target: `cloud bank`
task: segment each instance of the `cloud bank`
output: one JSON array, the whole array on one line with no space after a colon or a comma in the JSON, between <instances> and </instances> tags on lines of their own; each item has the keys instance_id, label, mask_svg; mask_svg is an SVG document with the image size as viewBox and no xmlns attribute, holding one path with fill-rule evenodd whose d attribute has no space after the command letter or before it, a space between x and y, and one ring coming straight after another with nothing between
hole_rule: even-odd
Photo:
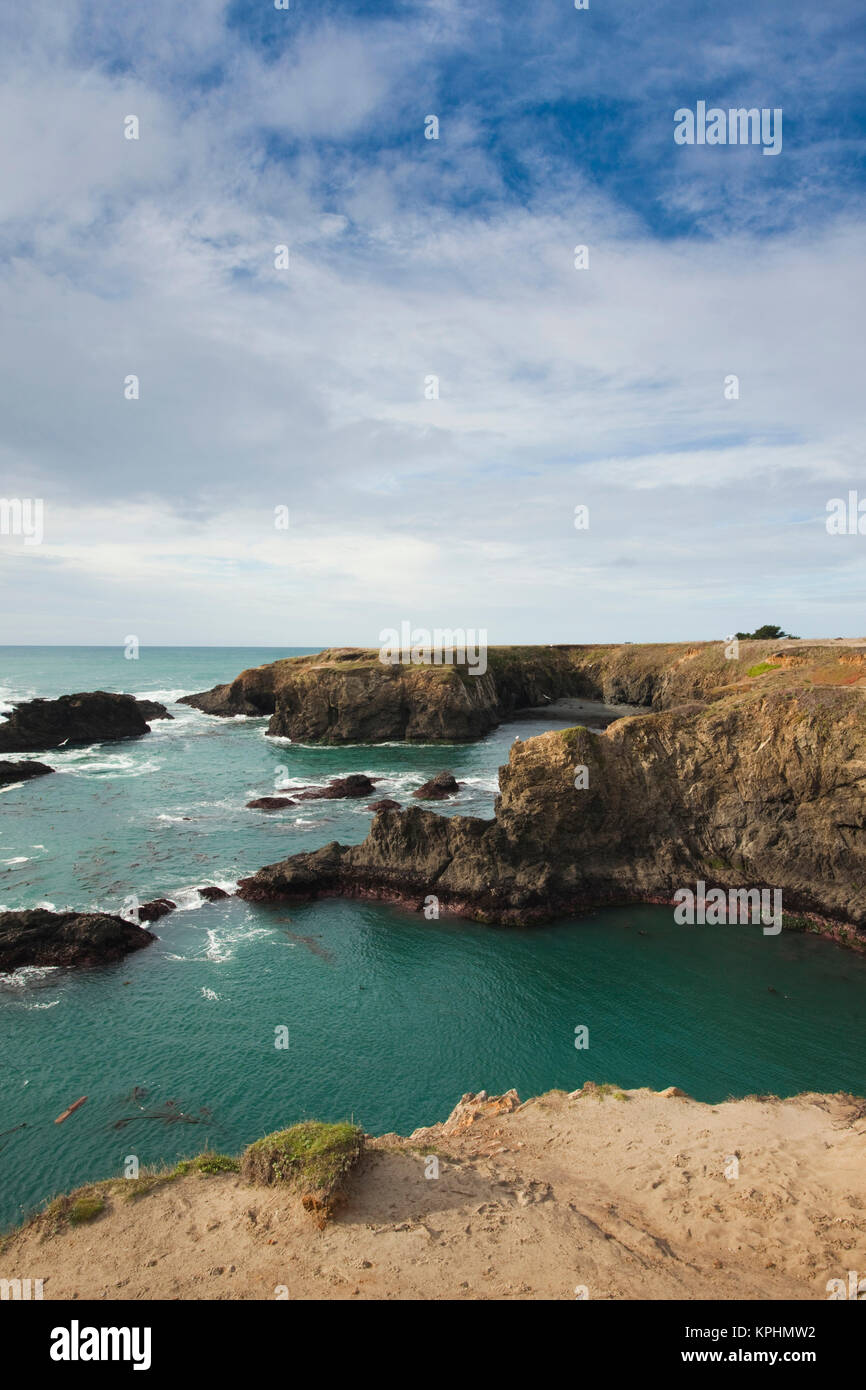
<instances>
[{"instance_id":1,"label":"cloud bank","mask_svg":"<svg viewBox=\"0 0 866 1390\"><path fill-rule=\"evenodd\" d=\"M826 502L865 484L861 377L863 153L855 6L731 6L710 16L704 6L655 5L650 17L594 0L590 9L438 3L267 7L212 2L194 7L71 4L59 12L7 14L0 28L1 225L0 230L0 477L3 496L44 498L44 543L0 534L4 642L158 643L369 644L398 623L486 628L491 641L652 640L715 636L770 620L803 634L863 635L863 537L827 535ZM784 150L773 160L750 148L676 147L672 113L705 98L710 105L783 108ZM574 529L575 506L589 507L589 529ZM429 114L439 118L439 140L424 138ZM137 116L139 139L123 137L127 116ZM274 526L277 507L289 508L289 529Z\"/></svg>"}]
</instances>

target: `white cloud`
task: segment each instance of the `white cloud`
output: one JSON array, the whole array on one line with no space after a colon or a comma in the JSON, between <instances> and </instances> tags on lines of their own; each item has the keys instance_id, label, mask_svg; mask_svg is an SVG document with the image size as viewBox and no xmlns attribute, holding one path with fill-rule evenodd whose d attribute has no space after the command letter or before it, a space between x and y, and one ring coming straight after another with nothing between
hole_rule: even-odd
<instances>
[{"instance_id":1,"label":"white cloud","mask_svg":"<svg viewBox=\"0 0 866 1390\"><path fill-rule=\"evenodd\" d=\"M13 538L0 538L7 640L115 641L118 625L154 641L366 642L402 616L427 625L485 626L500 640L698 636L748 624L745 608L788 627L844 630L843 605L856 625L862 586L851 549L830 545L820 522L826 498L862 478L863 405L859 363L863 303L860 229L846 218L767 239L757 229L724 240L652 239L611 194L575 172L566 208L559 185L547 200L480 209L410 198L417 178L460 152L441 189L499 189L503 175L482 144L478 112L455 113L440 148L422 139L420 94L417 146L380 156L375 146L389 120L402 119L423 57L394 26L305 29L297 46L275 62L234 45L226 82L192 93L173 80L185 34L199 63L226 56L225 6L212 3L194 20L160 4L139 26L104 19L96 38L135 56L132 69L82 67L72 30L58 19L0 83L0 127L18 132L4 152L5 263L0 271L0 456L3 494L46 498L46 544L24 554ZM466 17L444 2L425 10L430 44L455 44ZM265 157L273 131L298 144L292 160ZM576 502L591 505L591 531L579 537L571 523ZM132 110L142 118L142 140L124 141L121 118ZM267 521L281 502L293 512L288 537ZM291 270L274 270L274 247L291 245ZM575 244L590 245L590 270L573 269ZM140 376L141 400L124 401L123 379ZM739 375L740 400L724 400L724 377ZM440 377L439 400L423 398L428 375ZM684 173L683 200L706 196ZM349 137L364 135L367 154L353 151Z\"/></svg>"}]
</instances>

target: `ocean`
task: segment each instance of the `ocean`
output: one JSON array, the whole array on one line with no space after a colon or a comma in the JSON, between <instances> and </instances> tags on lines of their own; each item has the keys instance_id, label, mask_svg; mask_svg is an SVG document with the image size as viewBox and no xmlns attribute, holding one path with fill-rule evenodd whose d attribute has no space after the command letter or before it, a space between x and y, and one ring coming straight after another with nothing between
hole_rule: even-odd
<instances>
[{"instance_id":1,"label":"ocean","mask_svg":"<svg viewBox=\"0 0 866 1390\"><path fill-rule=\"evenodd\" d=\"M266 863L334 841L360 842L372 819L366 802L313 801L269 816L244 805L284 783L320 784L354 771L379 779L375 795L405 802L423 781L446 767L464 784L457 799L435 805L439 813L492 816L498 773L513 740L565 725L559 720L508 723L474 745L307 747L265 737L266 719L217 719L175 704L180 696L232 678L243 668L313 649L142 648L138 661L125 659L121 648L0 647L0 713L18 699L98 689L125 691L165 702L175 717L141 739L45 754L58 774L0 793L0 904L6 909L47 905L119 911L126 897L170 896L179 909L151 926L160 940L114 966L90 970L28 969L0 978L0 1225L9 1225L50 1196L92 1179L121 1175L131 1155L143 1166L213 1148L234 1153L262 1134L306 1118L353 1118L369 1132L408 1131L445 1118L464 1091L517 1089L523 1098L558 1086L572 1091L586 1080L658 1088L673 1084L709 1103L758 1092L789 1096L804 1090L866 1092L866 959L808 935L764 936L759 926L677 927L671 909L643 906L598 911L532 929L486 927L447 918L437 922L384 905L334 899L293 907L199 900L197 886L231 886ZM82 1094L88 1102L58 1127L53 1120ZM574 1046L579 1027L589 1029L589 1048ZM288 1048L274 1046L281 1029L288 1029Z\"/></svg>"}]
</instances>

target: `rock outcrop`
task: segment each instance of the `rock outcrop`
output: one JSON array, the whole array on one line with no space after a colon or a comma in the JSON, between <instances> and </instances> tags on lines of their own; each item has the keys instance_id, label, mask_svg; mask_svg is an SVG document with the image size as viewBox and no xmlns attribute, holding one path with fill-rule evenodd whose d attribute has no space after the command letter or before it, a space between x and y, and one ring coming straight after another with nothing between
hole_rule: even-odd
<instances>
[{"instance_id":1,"label":"rock outcrop","mask_svg":"<svg viewBox=\"0 0 866 1390\"><path fill-rule=\"evenodd\" d=\"M367 796L375 792L375 781L380 779L371 779L365 774L350 774L346 777L333 779L325 788L308 788L296 792L297 801L325 799L349 799Z\"/></svg>"},{"instance_id":2,"label":"rock outcrop","mask_svg":"<svg viewBox=\"0 0 866 1390\"><path fill-rule=\"evenodd\" d=\"M251 800L251 801L245 804L247 809L256 809L270 812L280 810L297 804L293 799L287 797L275 796L265 796Z\"/></svg>"},{"instance_id":3,"label":"rock outcrop","mask_svg":"<svg viewBox=\"0 0 866 1390\"><path fill-rule=\"evenodd\" d=\"M7 972L26 966L94 966L112 962L148 945L156 939L150 932L114 915L71 911L57 912L44 909L0 913L0 971Z\"/></svg>"},{"instance_id":4,"label":"rock outcrop","mask_svg":"<svg viewBox=\"0 0 866 1390\"><path fill-rule=\"evenodd\" d=\"M181 701L212 715L270 715L267 733L302 743L457 742L478 739L515 711L573 698L597 702L595 721L607 722L597 708L627 705L663 710L691 700L715 700L756 682L776 684L812 671L815 683L841 685L866 682L866 645L836 647L790 640L782 642L743 641L734 649L724 642L603 646L489 647L485 674L474 674L469 667L447 664L382 664L375 650L330 649L316 655L286 659L242 672L234 681Z\"/></svg>"},{"instance_id":5,"label":"rock outcrop","mask_svg":"<svg viewBox=\"0 0 866 1390\"><path fill-rule=\"evenodd\" d=\"M495 818L443 817L419 807L377 814L365 842L356 846L330 845L268 866L240 883L240 895L253 900L339 894L388 898L418 907L433 893L443 908L484 922L527 923L598 904L632 901L670 901L673 892L702 880L709 886L782 889L785 912L810 912L866 928L866 697L861 690L812 686L731 694L712 703L693 702L668 711L622 719L600 734L577 728L516 742L501 776Z\"/></svg>"},{"instance_id":6,"label":"rock outcrop","mask_svg":"<svg viewBox=\"0 0 866 1390\"><path fill-rule=\"evenodd\" d=\"M140 905L138 909L138 921L155 921L175 910L177 905L174 901L163 897L155 899Z\"/></svg>"},{"instance_id":7,"label":"rock outcrop","mask_svg":"<svg viewBox=\"0 0 866 1390\"><path fill-rule=\"evenodd\" d=\"M0 787L34 779L54 772L54 769L42 763L34 761L1 761L0 766Z\"/></svg>"},{"instance_id":8,"label":"rock outcrop","mask_svg":"<svg viewBox=\"0 0 866 1390\"><path fill-rule=\"evenodd\" d=\"M56 699L36 699L16 705L6 722L0 723L0 752L17 752L34 751L84 743L103 742L141 736L150 732L147 719L171 717L162 705L150 701L140 702L131 695L97 691L63 696ZM142 706L149 711L146 718Z\"/></svg>"},{"instance_id":9,"label":"rock outcrop","mask_svg":"<svg viewBox=\"0 0 866 1390\"><path fill-rule=\"evenodd\" d=\"M174 716L170 714L164 705L156 701L145 699L137 699L136 703L140 713L146 721L169 720L173 720Z\"/></svg>"},{"instance_id":10,"label":"rock outcrop","mask_svg":"<svg viewBox=\"0 0 866 1390\"><path fill-rule=\"evenodd\" d=\"M459 784L452 773L448 771L442 771L426 782L412 794L414 798L426 800L440 800L445 799L456 794L459 789Z\"/></svg>"}]
</instances>

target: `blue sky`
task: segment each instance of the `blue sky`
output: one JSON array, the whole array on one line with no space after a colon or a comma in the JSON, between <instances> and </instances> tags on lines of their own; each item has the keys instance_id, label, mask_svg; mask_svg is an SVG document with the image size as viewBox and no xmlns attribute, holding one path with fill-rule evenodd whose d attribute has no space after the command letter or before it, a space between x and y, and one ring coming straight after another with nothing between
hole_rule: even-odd
<instances>
[{"instance_id":1,"label":"blue sky","mask_svg":"<svg viewBox=\"0 0 866 1390\"><path fill-rule=\"evenodd\" d=\"M139 7L73 2L0 19L0 475L3 496L44 498L45 538L37 547L0 535L1 641L143 643L375 644L384 626L486 627L492 641L655 640L720 636L768 620L809 635L863 635L863 538L826 535L826 501L865 484L862 391L864 120L864 14L858 5L737 4L535 3L292 4L285 12L262 0ZM783 108L784 149L676 146L673 112L697 104ZM589 530L573 528L575 505L590 506ZM274 269L274 247L290 246L289 270ZM139 116L140 140L122 138L128 114ZM127 375L140 377L140 399L123 399ZM589 246L589 268L574 269L575 245ZM439 118L439 140L423 138L428 115ZM279 505L291 511L288 531L273 526ZM739 376L739 399L724 397L728 375ZM431 374L439 378L438 400L424 395Z\"/></svg>"}]
</instances>

